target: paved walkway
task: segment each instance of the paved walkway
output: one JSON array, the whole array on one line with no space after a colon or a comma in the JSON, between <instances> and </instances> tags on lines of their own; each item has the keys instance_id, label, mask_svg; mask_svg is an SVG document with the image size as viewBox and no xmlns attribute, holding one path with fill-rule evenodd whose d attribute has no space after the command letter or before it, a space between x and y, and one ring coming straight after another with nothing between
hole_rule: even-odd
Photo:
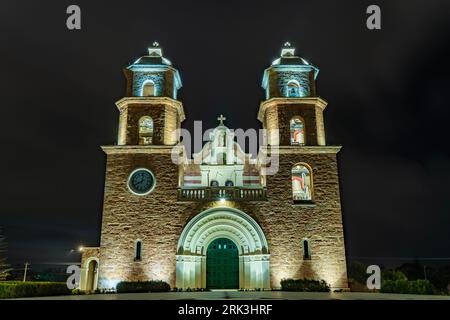
<instances>
[{"instance_id":1,"label":"paved walkway","mask_svg":"<svg viewBox=\"0 0 450 320\"><path fill-rule=\"evenodd\" d=\"M286 292L277 291L257 292L221 291L214 291L210 292L194 292L190 293L186 292L150 293L105 294L79 295L50 297L28 298L21 298L24 300L34 299L49 300L221 300L225 299L244 300L265 300L269 299L284 300L450 300L450 296L430 295L412 295L394 294L372 293L362 293L352 292L332 293Z\"/></svg>"}]
</instances>

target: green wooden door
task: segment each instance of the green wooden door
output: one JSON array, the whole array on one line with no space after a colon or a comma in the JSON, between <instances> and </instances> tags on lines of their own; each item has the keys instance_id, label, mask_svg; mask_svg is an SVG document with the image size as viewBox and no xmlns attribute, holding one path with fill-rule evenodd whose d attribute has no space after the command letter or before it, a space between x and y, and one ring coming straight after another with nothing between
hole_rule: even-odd
<instances>
[{"instance_id":1,"label":"green wooden door","mask_svg":"<svg viewBox=\"0 0 450 320\"><path fill-rule=\"evenodd\" d=\"M207 274L206 278L207 282L207 288L214 289L239 289L239 257L238 250L233 241L225 238L220 238L213 241L208 247L206 261L206 270Z\"/></svg>"}]
</instances>

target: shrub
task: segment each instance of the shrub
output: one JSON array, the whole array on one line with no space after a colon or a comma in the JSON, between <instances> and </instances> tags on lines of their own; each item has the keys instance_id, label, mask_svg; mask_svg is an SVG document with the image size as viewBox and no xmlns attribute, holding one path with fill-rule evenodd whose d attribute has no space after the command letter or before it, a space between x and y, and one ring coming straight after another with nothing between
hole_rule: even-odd
<instances>
[{"instance_id":1,"label":"shrub","mask_svg":"<svg viewBox=\"0 0 450 320\"><path fill-rule=\"evenodd\" d=\"M0 299L16 298L27 297L32 297L60 295L66 295L72 292L67 288L67 284L64 282L30 282L8 281L4 282L0 282Z\"/></svg>"},{"instance_id":2,"label":"shrub","mask_svg":"<svg viewBox=\"0 0 450 320\"><path fill-rule=\"evenodd\" d=\"M367 266L362 263L358 261L352 261L348 266L348 275L349 279L355 281L359 283L366 283L366 280L368 276L366 272Z\"/></svg>"},{"instance_id":3,"label":"shrub","mask_svg":"<svg viewBox=\"0 0 450 320\"><path fill-rule=\"evenodd\" d=\"M411 281L411 293L416 294L433 294L435 290L434 291L434 286L432 285L430 281L421 279L419 279L415 281Z\"/></svg>"},{"instance_id":4,"label":"shrub","mask_svg":"<svg viewBox=\"0 0 450 320\"><path fill-rule=\"evenodd\" d=\"M82 290L78 289L72 289L71 294L74 295L82 295L86 294L86 292Z\"/></svg>"},{"instance_id":5,"label":"shrub","mask_svg":"<svg viewBox=\"0 0 450 320\"><path fill-rule=\"evenodd\" d=\"M293 291L316 292L329 292L330 288L328 284L323 280L317 281L319 280L301 279L283 279L280 283L283 291Z\"/></svg>"},{"instance_id":6,"label":"shrub","mask_svg":"<svg viewBox=\"0 0 450 320\"><path fill-rule=\"evenodd\" d=\"M400 280L404 280L404 281L408 280L406 276L403 272L395 270L386 270L382 272L382 280L391 280L395 281Z\"/></svg>"},{"instance_id":7,"label":"shrub","mask_svg":"<svg viewBox=\"0 0 450 320\"><path fill-rule=\"evenodd\" d=\"M427 280L423 280L421 279L412 281L402 280L384 280L382 283L381 289L380 291L384 293L390 293L411 294L433 294L435 290L432 284Z\"/></svg>"},{"instance_id":8,"label":"shrub","mask_svg":"<svg viewBox=\"0 0 450 320\"><path fill-rule=\"evenodd\" d=\"M123 281L118 283L116 289L117 293L129 293L150 292L166 292L170 291L170 285L163 281Z\"/></svg>"}]
</instances>

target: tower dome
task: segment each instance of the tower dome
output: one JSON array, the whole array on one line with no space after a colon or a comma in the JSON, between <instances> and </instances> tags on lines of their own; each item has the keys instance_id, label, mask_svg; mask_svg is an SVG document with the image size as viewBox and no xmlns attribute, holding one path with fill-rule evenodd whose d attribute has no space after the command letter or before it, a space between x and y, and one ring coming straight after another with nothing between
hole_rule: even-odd
<instances>
[{"instance_id":1,"label":"tower dome","mask_svg":"<svg viewBox=\"0 0 450 320\"><path fill-rule=\"evenodd\" d=\"M148 54L139 58L124 70L128 82L127 91L127 95L137 97L168 97L173 99L177 99L177 92L182 86L181 79L178 70L173 67L171 61L163 56L161 47L160 47L158 42L154 42L152 46L148 48Z\"/></svg>"},{"instance_id":2,"label":"tower dome","mask_svg":"<svg viewBox=\"0 0 450 320\"><path fill-rule=\"evenodd\" d=\"M287 41L282 48L280 57L274 60L269 68L265 70L262 83L262 87L266 90L266 99L277 97L298 98L313 96L315 95L315 80L317 77L319 69L303 58L295 55L295 48Z\"/></svg>"},{"instance_id":3,"label":"tower dome","mask_svg":"<svg viewBox=\"0 0 450 320\"><path fill-rule=\"evenodd\" d=\"M143 56L137 59L130 67L133 66L145 66L166 65L170 66L172 65L171 61L166 58L162 56L162 50L158 42L154 42L152 46L148 48L148 55Z\"/></svg>"},{"instance_id":4,"label":"tower dome","mask_svg":"<svg viewBox=\"0 0 450 320\"><path fill-rule=\"evenodd\" d=\"M295 55L295 48L293 48L289 42L286 42L282 48L280 57L276 59L272 62L272 65L310 65L309 62L304 59L300 57Z\"/></svg>"}]
</instances>

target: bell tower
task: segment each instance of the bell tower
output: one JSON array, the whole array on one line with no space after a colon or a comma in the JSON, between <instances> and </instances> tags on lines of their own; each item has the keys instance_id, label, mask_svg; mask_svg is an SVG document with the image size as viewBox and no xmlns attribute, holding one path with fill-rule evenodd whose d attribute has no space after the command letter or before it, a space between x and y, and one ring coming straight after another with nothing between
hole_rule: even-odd
<instances>
[{"instance_id":1,"label":"bell tower","mask_svg":"<svg viewBox=\"0 0 450 320\"><path fill-rule=\"evenodd\" d=\"M347 289L346 258L339 185L338 161L337 155L342 147L326 145L323 112L327 103L317 95L316 81L319 70L316 66L295 54L295 49L287 42L282 48L280 56L264 72L262 86L266 94L266 99L261 102L258 117L266 130L267 146L261 146L261 159L268 155L264 162L269 165L264 176L267 192L267 207L274 212L277 220L272 224L271 253L271 267L273 287L283 278L310 278L323 279L335 288ZM274 252L282 252L284 257L275 256ZM289 246L280 245L289 238Z\"/></svg>"},{"instance_id":2,"label":"bell tower","mask_svg":"<svg viewBox=\"0 0 450 320\"><path fill-rule=\"evenodd\" d=\"M269 145L289 146L291 145L322 146L326 144L323 117L323 112L327 103L317 96L315 83L319 69L304 59L295 55L295 49L287 42L282 48L280 57L273 61L270 67L264 71L262 86L266 94L266 100L261 103L258 115L258 119L263 123L263 128L267 130L268 140Z\"/></svg>"},{"instance_id":3,"label":"bell tower","mask_svg":"<svg viewBox=\"0 0 450 320\"><path fill-rule=\"evenodd\" d=\"M171 62L163 56L161 47L156 41L148 50L148 55L141 57L123 70L127 81L127 95L116 103L120 113L118 139L118 145L173 145L177 143L176 129L180 128L181 123L185 118L182 103L177 100L177 92L182 85L178 70L173 67Z\"/></svg>"}]
</instances>

